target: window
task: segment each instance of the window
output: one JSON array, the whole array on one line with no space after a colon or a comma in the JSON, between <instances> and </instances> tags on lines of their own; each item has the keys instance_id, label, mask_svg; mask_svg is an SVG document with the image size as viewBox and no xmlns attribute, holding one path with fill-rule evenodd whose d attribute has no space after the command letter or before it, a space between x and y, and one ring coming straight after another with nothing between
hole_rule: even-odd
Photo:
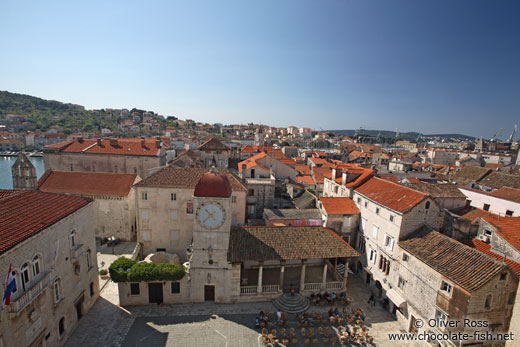
<instances>
[{"instance_id":1,"label":"window","mask_svg":"<svg viewBox=\"0 0 520 347\"><path fill-rule=\"evenodd\" d=\"M147 192L142 192L141 197L142 200L147 200Z\"/></svg>"},{"instance_id":2,"label":"window","mask_svg":"<svg viewBox=\"0 0 520 347\"><path fill-rule=\"evenodd\" d=\"M180 282L171 282L171 293L174 294L180 294Z\"/></svg>"},{"instance_id":3,"label":"window","mask_svg":"<svg viewBox=\"0 0 520 347\"><path fill-rule=\"evenodd\" d=\"M394 247L394 241L393 237L391 237L386 234L385 235L384 244L388 250L392 251Z\"/></svg>"},{"instance_id":4,"label":"window","mask_svg":"<svg viewBox=\"0 0 520 347\"><path fill-rule=\"evenodd\" d=\"M255 189L249 189L248 192L248 196L254 196L255 191L253 190Z\"/></svg>"},{"instance_id":5,"label":"window","mask_svg":"<svg viewBox=\"0 0 520 347\"><path fill-rule=\"evenodd\" d=\"M409 256L405 253L403 253L403 257L402 260L404 261L408 261L409 260Z\"/></svg>"},{"instance_id":6,"label":"window","mask_svg":"<svg viewBox=\"0 0 520 347\"><path fill-rule=\"evenodd\" d=\"M484 204L483 206L483 210L488 211L489 211L490 207L490 204Z\"/></svg>"},{"instance_id":7,"label":"window","mask_svg":"<svg viewBox=\"0 0 520 347\"><path fill-rule=\"evenodd\" d=\"M376 214L379 215L380 209L379 207L376 207Z\"/></svg>"},{"instance_id":8,"label":"window","mask_svg":"<svg viewBox=\"0 0 520 347\"><path fill-rule=\"evenodd\" d=\"M137 169L138 168L134 167L134 174L137 174Z\"/></svg>"},{"instance_id":9,"label":"window","mask_svg":"<svg viewBox=\"0 0 520 347\"><path fill-rule=\"evenodd\" d=\"M232 203L236 203L236 196L232 196Z\"/></svg>"},{"instance_id":10,"label":"window","mask_svg":"<svg viewBox=\"0 0 520 347\"><path fill-rule=\"evenodd\" d=\"M445 292L449 294L451 294L452 290L452 286L448 283L444 281L442 281L441 287L441 291Z\"/></svg>"},{"instance_id":11,"label":"window","mask_svg":"<svg viewBox=\"0 0 520 347\"><path fill-rule=\"evenodd\" d=\"M488 230L485 230L484 233L486 236L490 236L491 238L492 234L492 231Z\"/></svg>"},{"instance_id":12,"label":"window","mask_svg":"<svg viewBox=\"0 0 520 347\"><path fill-rule=\"evenodd\" d=\"M53 288L54 292L55 303L57 303L61 300L60 285L60 279L56 279L54 282Z\"/></svg>"},{"instance_id":13,"label":"window","mask_svg":"<svg viewBox=\"0 0 520 347\"><path fill-rule=\"evenodd\" d=\"M513 211L509 210L506 210L506 216L513 216Z\"/></svg>"},{"instance_id":14,"label":"window","mask_svg":"<svg viewBox=\"0 0 520 347\"><path fill-rule=\"evenodd\" d=\"M490 309L491 308L492 298L491 294L487 295L485 302L485 305L484 305L486 309Z\"/></svg>"},{"instance_id":15,"label":"window","mask_svg":"<svg viewBox=\"0 0 520 347\"><path fill-rule=\"evenodd\" d=\"M255 205L247 205L247 214L250 218L251 217L255 216L255 209L256 209Z\"/></svg>"},{"instance_id":16,"label":"window","mask_svg":"<svg viewBox=\"0 0 520 347\"><path fill-rule=\"evenodd\" d=\"M501 273L500 278L501 281L503 281L507 279L507 273Z\"/></svg>"},{"instance_id":17,"label":"window","mask_svg":"<svg viewBox=\"0 0 520 347\"><path fill-rule=\"evenodd\" d=\"M91 260L91 253L90 249L88 250L87 250L86 254L86 258L87 270L89 270L90 269L92 265Z\"/></svg>"},{"instance_id":18,"label":"window","mask_svg":"<svg viewBox=\"0 0 520 347\"><path fill-rule=\"evenodd\" d=\"M139 283L130 283L130 295L140 295L140 290Z\"/></svg>"},{"instance_id":19,"label":"window","mask_svg":"<svg viewBox=\"0 0 520 347\"><path fill-rule=\"evenodd\" d=\"M94 296L95 293L94 288L94 283L92 282L90 282L90 295L91 297Z\"/></svg>"},{"instance_id":20,"label":"window","mask_svg":"<svg viewBox=\"0 0 520 347\"><path fill-rule=\"evenodd\" d=\"M507 306L508 305L513 305L515 301L516 292L511 292L508 298Z\"/></svg>"},{"instance_id":21,"label":"window","mask_svg":"<svg viewBox=\"0 0 520 347\"><path fill-rule=\"evenodd\" d=\"M369 202L365 201L364 206L366 209L368 207L368 203Z\"/></svg>"},{"instance_id":22,"label":"window","mask_svg":"<svg viewBox=\"0 0 520 347\"><path fill-rule=\"evenodd\" d=\"M425 205L425 209L428 210L430 207L430 201L427 201Z\"/></svg>"},{"instance_id":23,"label":"window","mask_svg":"<svg viewBox=\"0 0 520 347\"><path fill-rule=\"evenodd\" d=\"M40 273L40 260L39 256L35 256L33 259L33 277L37 277Z\"/></svg>"},{"instance_id":24,"label":"window","mask_svg":"<svg viewBox=\"0 0 520 347\"><path fill-rule=\"evenodd\" d=\"M26 291L27 287L27 283L28 284L30 280L29 271L29 265L30 264L26 263L22 265L21 270L22 285L23 291Z\"/></svg>"},{"instance_id":25,"label":"window","mask_svg":"<svg viewBox=\"0 0 520 347\"><path fill-rule=\"evenodd\" d=\"M178 212L177 210L173 210L172 212L171 210L171 220L177 220L178 218Z\"/></svg>"},{"instance_id":26,"label":"window","mask_svg":"<svg viewBox=\"0 0 520 347\"><path fill-rule=\"evenodd\" d=\"M398 284L398 288L402 289L403 291L404 289L404 285L405 287L406 281L401 277L399 277Z\"/></svg>"},{"instance_id":27,"label":"window","mask_svg":"<svg viewBox=\"0 0 520 347\"><path fill-rule=\"evenodd\" d=\"M193 214L193 203L191 202L187 202L186 207L186 213L189 214Z\"/></svg>"},{"instance_id":28,"label":"window","mask_svg":"<svg viewBox=\"0 0 520 347\"><path fill-rule=\"evenodd\" d=\"M375 264L376 262L377 257L377 253L376 251L371 249L370 252L370 258L369 258L372 263Z\"/></svg>"},{"instance_id":29,"label":"window","mask_svg":"<svg viewBox=\"0 0 520 347\"><path fill-rule=\"evenodd\" d=\"M65 330L64 325L64 317L63 317L59 320L58 329L58 333L60 337L62 336Z\"/></svg>"},{"instance_id":30,"label":"window","mask_svg":"<svg viewBox=\"0 0 520 347\"><path fill-rule=\"evenodd\" d=\"M176 201L176 193L171 193L171 199L172 201Z\"/></svg>"},{"instance_id":31,"label":"window","mask_svg":"<svg viewBox=\"0 0 520 347\"><path fill-rule=\"evenodd\" d=\"M70 164L70 171L73 171L73 164Z\"/></svg>"},{"instance_id":32,"label":"window","mask_svg":"<svg viewBox=\"0 0 520 347\"><path fill-rule=\"evenodd\" d=\"M361 203L361 199L359 196L357 199L358 204L359 203Z\"/></svg>"},{"instance_id":33,"label":"window","mask_svg":"<svg viewBox=\"0 0 520 347\"><path fill-rule=\"evenodd\" d=\"M377 238L379 228L377 226L373 226L373 236L376 240Z\"/></svg>"},{"instance_id":34,"label":"window","mask_svg":"<svg viewBox=\"0 0 520 347\"><path fill-rule=\"evenodd\" d=\"M391 214L389 218L392 223L394 220L394 216L392 215Z\"/></svg>"},{"instance_id":35,"label":"window","mask_svg":"<svg viewBox=\"0 0 520 347\"><path fill-rule=\"evenodd\" d=\"M70 236L71 248L74 248L75 247L77 242L76 238L76 234L74 230L72 232L71 230Z\"/></svg>"},{"instance_id":36,"label":"window","mask_svg":"<svg viewBox=\"0 0 520 347\"><path fill-rule=\"evenodd\" d=\"M364 231L366 226L366 221L368 221L364 218L362 218L361 223L361 230Z\"/></svg>"},{"instance_id":37,"label":"window","mask_svg":"<svg viewBox=\"0 0 520 347\"><path fill-rule=\"evenodd\" d=\"M170 240L173 241L177 241L179 238L179 232L177 231L170 231Z\"/></svg>"},{"instance_id":38,"label":"window","mask_svg":"<svg viewBox=\"0 0 520 347\"><path fill-rule=\"evenodd\" d=\"M436 310L435 317L436 323L437 321L437 326L438 326L442 327L446 325L441 323L441 322L445 323L447 319L447 318L446 314L445 314L439 310Z\"/></svg>"}]
</instances>

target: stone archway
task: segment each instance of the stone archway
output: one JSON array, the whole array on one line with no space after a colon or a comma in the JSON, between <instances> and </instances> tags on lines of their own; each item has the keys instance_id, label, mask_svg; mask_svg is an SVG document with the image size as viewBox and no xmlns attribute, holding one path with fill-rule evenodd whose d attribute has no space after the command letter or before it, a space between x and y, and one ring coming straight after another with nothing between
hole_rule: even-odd
<instances>
[{"instance_id":1,"label":"stone archway","mask_svg":"<svg viewBox=\"0 0 520 347\"><path fill-rule=\"evenodd\" d=\"M377 289L377 297L380 298L382 297L382 286L380 282L378 281L375 282L375 286Z\"/></svg>"}]
</instances>

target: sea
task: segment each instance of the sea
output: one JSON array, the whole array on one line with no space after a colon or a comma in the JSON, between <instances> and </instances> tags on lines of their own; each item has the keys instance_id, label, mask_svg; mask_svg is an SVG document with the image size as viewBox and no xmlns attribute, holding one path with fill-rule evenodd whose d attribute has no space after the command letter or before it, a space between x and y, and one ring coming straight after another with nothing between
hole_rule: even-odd
<instances>
[{"instance_id":1,"label":"sea","mask_svg":"<svg viewBox=\"0 0 520 347\"><path fill-rule=\"evenodd\" d=\"M11 172L11 168L18 156L0 156L0 189L12 189L13 185ZM29 157L29 159L35 167L36 171L37 177L40 178L44 172L44 163L42 157Z\"/></svg>"}]
</instances>

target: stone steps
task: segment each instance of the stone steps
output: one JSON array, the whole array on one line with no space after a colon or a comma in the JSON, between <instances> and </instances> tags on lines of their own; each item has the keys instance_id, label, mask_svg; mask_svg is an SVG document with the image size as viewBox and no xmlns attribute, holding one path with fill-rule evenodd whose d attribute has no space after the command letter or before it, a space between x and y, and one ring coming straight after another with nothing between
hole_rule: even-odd
<instances>
[{"instance_id":1,"label":"stone steps","mask_svg":"<svg viewBox=\"0 0 520 347\"><path fill-rule=\"evenodd\" d=\"M308 310L311 304L309 299L297 294L293 296L290 294L285 294L273 300L273 305L278 309L284 312L295 314L293 313L300 313L304 312Z\"/></svg>"}]
</instances>

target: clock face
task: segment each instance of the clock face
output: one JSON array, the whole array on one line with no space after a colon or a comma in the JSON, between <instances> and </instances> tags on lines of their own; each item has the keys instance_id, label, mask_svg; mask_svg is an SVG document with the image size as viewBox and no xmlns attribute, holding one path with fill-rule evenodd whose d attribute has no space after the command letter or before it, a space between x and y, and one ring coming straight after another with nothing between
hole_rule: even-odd
<instances>
[{"instance_id":1,"label":"clock face","mask_svg":"<svg viewBox=\"0 0 520 347\"><path fill-rule=\"evenodd\" d=\"M224 223L225 217L225 212L221 205L214 203L209 203L203 204L198 209L196 213L199 223L208 229L218 229Z\"/></svg>"}]
</instances>

